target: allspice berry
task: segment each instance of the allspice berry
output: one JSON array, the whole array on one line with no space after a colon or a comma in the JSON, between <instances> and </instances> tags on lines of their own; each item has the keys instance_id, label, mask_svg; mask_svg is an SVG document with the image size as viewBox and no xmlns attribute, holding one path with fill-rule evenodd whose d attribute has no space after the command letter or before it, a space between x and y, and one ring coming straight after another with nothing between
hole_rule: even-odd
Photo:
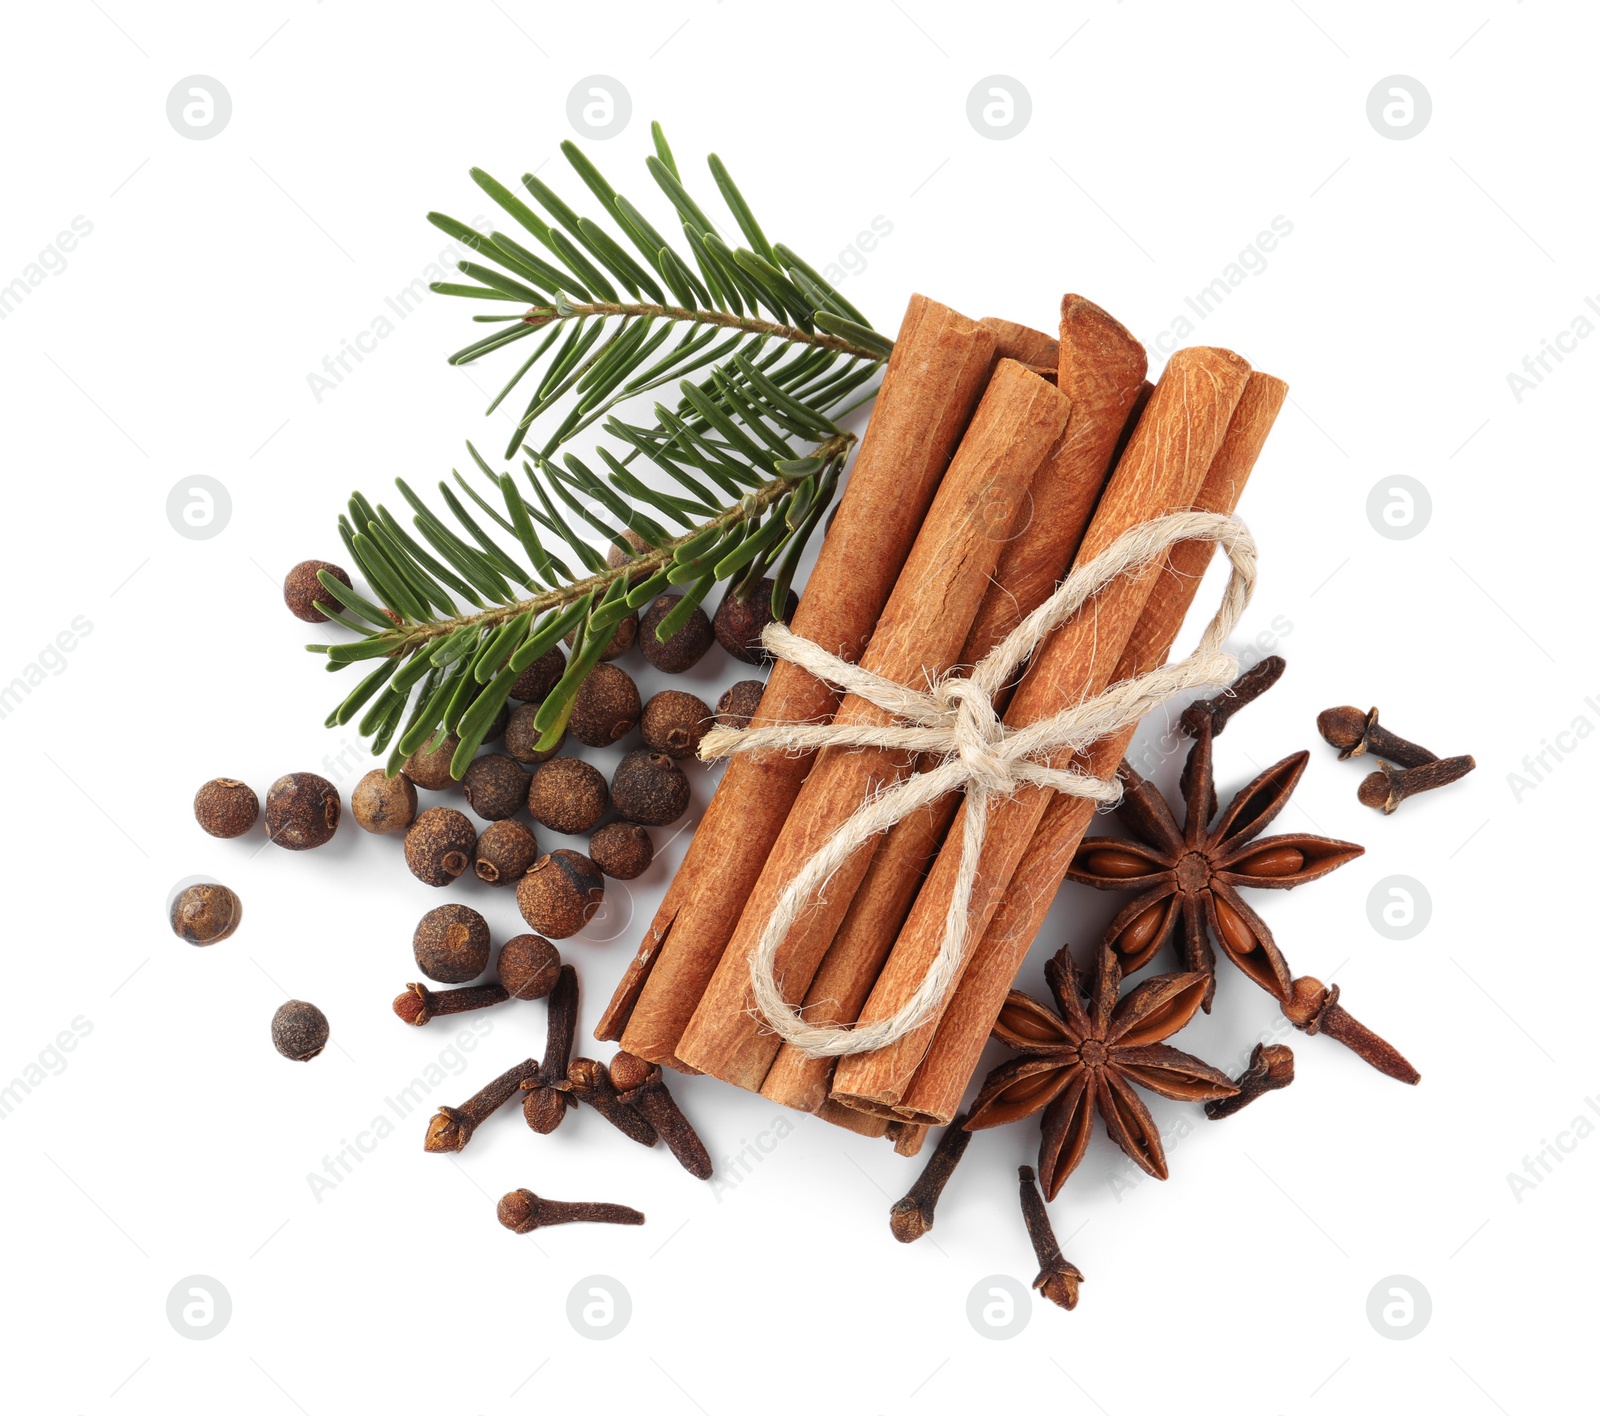
<instances>
[{"instance_id":1,"label":"allspice berry","mask_svg":"<svg viewBox=\"0 0 1600 1416\"><path fill-rule=\"evenodd\" d=\"M608 548L606 557L607 565L615 570L631 562L637 554L643 554L651 549L651 545L635 532L630 529L624 529L623 536L635 555L630 555L614 542Z\"/></svg>"},{"instance_id":2,"label":"allspice berry","mask_svg":"<svg viewBox=\"0 0 1600 1416\"><path fill-rule=\"evenodd\" d=\"M497 981L514 999L534 1000L548 996L557 982L561 967L559 951L549 941L535 934L522 934L509 939L502 948L496 964Z\"/></svg>"},{"instance_id":3,"label":"allspice berry","mask_svg":"<svg viewBox=\"0 0 1600 1416\"><path fill-rule=\"evenodd\" d=\"M243 835L254 825L259 815L260 805L254 790L242 781L228 778L217 778L204 783L195 795L193 807L196 820L207 833L215 837L229 839Z\"/></svg>"},{"instance_id":4,"label":"allspice berry","mask_svg":"<svg viewBox=\"0 0 1600 1416\"><path fill-rule=\"evenodd\" d=\"M460 741L455 734L448 734L434 746L435 736L430 736L417 751L407 758L403 766L404 772L416 786L435 791L448 789L455 783L450 770L451 761Z\"/></svg>"},{"instance_id":5,"label":"allspice berry","mask_svg":"<svg viewBox=\"0 0 1600 1416\"><path fill-rule=\"evenodd\" d=\"M623 618L615 627L609 644L600 656L602 662L615 660L625 654L634 644L637 638L640 624L638 613L631 613ZM565 641L570 648L574 644L576 629L567 635Z\"/></svg>"},{"instance_id":6,"label":"allspice berry","mask_svg":"<svg viewBox=\"0 0 1600 1416\"><path fill-rule=\"evenodd\" d=\"M736 598L731 587L725 595L713 621L715 638L732 657L748 664L767 664L773 660L761 641L762 631L774 620L770 604L775 582L763 578L744 600ZM787 592L782 622L788 624L798 607L798 597L792 589Z\"/></svg>"},{"instance_id":7,"label":"allspice berry","mask_svg":"<svg viewBox=\"0 0 1600 1416\"><path fill-rule=\"evenodd\" d=\"M640 721L641 735L646 746L676 759L693 757L704 734L711 725L711 710L703 700L692 694L675 690L666 690L656 694L645 704Z\"/></svg>"},{"instance_id":8,"label":"allspice berry","mask_svg":"<svg viewBox=\"0 0 1600 1416\"><path fill-rule=\"evenodd\" d=\"M491 723L483 739L485 743L498 740L502 738L508 723L510 710L509 704L502 704Z\"/></svg>"},{"instance_id":9,"label":"allspice berry","mask_svg":"<svg viewBox=\"0 0 1600 1416\"><path fill-rule=\"evenodd\" d=\"M236 893L226 886L214 883L203 883L187 887L174 899L170 913L171 928L178 937L193 945L207 946L225 939L235 931L242 917L242 904Z\"/></svg>"},{"instance_id":10,"label":"allspice berry","mask_svg":"<svg viewBox=\"0 0 1600 1416\"><path fill-rule=\"evenodd\" d=\"M507 753L519 762L530 765L544 762L559 752L566 739L565 728L555 746L541 750L538 745L542 735L534 723L540 706L535 703L527 703L519 706L511 713L504 733L504 745Z\"/></svg>"},{"instance_id":11,"label":"allspice berry","mask_svg":"<svg viewBox=\"0 0 1600 1416\"><path fill-rule=\"evenodd\" d=\"M641 619L639 635L640 648L647 660L656 668L666 673L681 673L694 666L708 649L714 637L710 622L702 609L696 607L682 627L663 642L657 636L657 628L680 602L681 595L668 593L657 597Z\"/></svg>"},{"instance_id":12,"label":"allspice berry","mask_svg":"<svg viewBox=\"0 0 1600 1416\"><path fill-rule=\"evenodd\" d=\"M474 872L489 885L500 886L515 884L537 858L539 851L534 832L522 822L514 819L495 821L478 838L474 855Z\"/></svg>"},{"instance_id":13,"label":"allspice berry","mask_svg":"<svg viewBox=\"0 0 1600 1416\"><path fill-rule=\"evenodd\" d=\"M470 982L482 974L489 962L490 934L486 920L476 911L461 904L449 904L432 909L422 917L414 933L413 948L416 964L427 977L441 983L461 984Z\"/></svg>"},{"instance_id":14,"label":"allspice berry","mask_svg":"<svg viewBox=\"0 0 1600 1416\"><path fill-rule=\"evenodd\" d=\"M279 778L268 791L265 809L265 825L270 840L287 849L298 851L313 849L332 839L340 821L341 805L337 791L327 780L313 773L291 773Z\"/></svg>"},{"instance_id":15,"label":"allspice berry","mask_svg":"<svg viewBox=\"0 0 1600 1416\"><path fill-rule=\"evenodd\" d=\"M283 584L283 594L286 605L296 617L305 622L318 623L328 622L328 616L315 607L318 601L336 608L341 607L335 595L324 587L318 578L318 571L325 571L347 587L351 586L350 576L341 567L321 560L307 560L296 565L288 573Z\"/></svg>"},{"instance_id":16,"label":"allspice berry","mask_svg":"<svg viewBox=\"0 0 1600 1416\"><path fill-rule=\"evenodd\" d=\"M329 1025L326 1016L313 1004L299 1000L289 1000L274 1013L271 1028L273 1044L280 1054L292 1060L305 1061L313 1059L323 1051L329 1036Z\"/></svg>"},{"instance_id":17,"label":"allspice berry","mask_svg":"<svg viewBox=\"0 0 1600 1416\"><path fill-rule=\"evenodd\" d=\"M543 700L559 681L566 669L566 658L560 646L556 644L522 671L514 682L510 691L510 697L524 703L537 703Z\"/></svg>"},{"instance_id":18,"label":"allspice berry","mask_svg":"<svg viewBox=\"0 0 1600 1416\"><path fill-rule=\"evenodd\" d=\"M717 726L743 730L748 727L761 701L765 686L762 680L743 680L736 683L719 698L715 718Z\"/></svg>"},{"instance_id":19,"label":"allspice berry","mask_svg":"<svg viewBox=\"0 0 1600 1416\"><path fill-rule=\"evenodd\" d=\"M463 791L468 803L479 816L490 821L502 821L514 815L527 800L529 776L511 757L500 754L488 754L476 758L469 764L462 778Z\"/></svg>"},{"instance_id":20,"label":"allspice berry","mask_svg":"<svg viewBox=\"0 0 1600 1416\"><path fill-rule=\"evenodd\" d=\"M559 757L543 763L533 774L526 795L529 812L538 823L563 834L579 834L592 829L605 813L608 805L608 794L604 777L597 768L577 758Z\"/></svg>"},{"instance_id":21,"label":"allspice berry","mask_svg":"<svg viewBox=\"0 0 1600 1416\"><path fill-rule=\"evenodd\" d=\"M407 865L417 878L427 884L441 887L449 884L465 871L472 861L477 841L477 832L465 814L450 808L429 808L418 815L406 833L404 848Z\"/></svg>"},{"instance_id":22,"label":"allspice berry","mask_svg":"<svg viewBox=\"0 0 1600 1416\"><path fill-rule=\"evenodd\" d=\"M589 839L589 855L603 873L615 879L630 880L640 876L653 861L653 844L648 832L640 825L624 821L616 821L599 828Z\"/></svg>"},{"instance_id":23,"label":"allspice berry","mask_svg":"<svg viewBox=\"0 0 1600 1416\"><path fill-rule=\"evenodd\" d=\"M517 903L525 920L531 928L553 939L567 938L579 932L598 909L604 897L604 878L594 862L581 853L565 849L554 851L540 858L517 885Z\"/></svg>"},{"instance_id":24,"label":"allspice berry","mask_svg":"<svg viewBox=\"0 0 1600 1416\"><path fill-rule=\"evenodd\" d=\"M636 749L626 754L614 774L611 786L612 802L618 814L626 820L644 825L666 825L680 818L689 807L690 789L687 777L669 756L647 749Z\"/></svg>"},{"instance_id":25,"label":"allspice berry","mask_svg":"<svg viewBox=\"0 0 1600 1416\"><path fill-rule=\"evenodd\" d=\"M642 706L637 686L628 674L614 665L602 663L593 669L578 689L569 721L570 732L582 743L596 747L607 746L629 733L640 718Z\"/></svg>"},{"instance_id":26,"label":"allspice berry","mask_svg":"<svg viewBox=\"0 0 1600 1416\"><path fill-rule=\"evenodd\" d=\"M363 830L376 834L397 834L405 831L415 819L418 802L415 786L403 770L391 778L381 767L365 774L352 793L352 815Z\"/></svg>"}]
</instances>

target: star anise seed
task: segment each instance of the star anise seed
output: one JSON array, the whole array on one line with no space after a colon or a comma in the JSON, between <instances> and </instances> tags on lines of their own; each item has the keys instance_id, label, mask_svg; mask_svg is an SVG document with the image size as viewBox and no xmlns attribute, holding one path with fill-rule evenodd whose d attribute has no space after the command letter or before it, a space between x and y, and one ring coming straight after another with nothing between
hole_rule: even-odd
<instances>
[{"instance_id":1,"label":"star anise seed","mask_svg":"<svg viewBox=\"0 0 1600 1416\"><path fill-rule=\"evenodd\" d=\"M985 1129L1028 1117L1042 1110L1039 1173L1046 1197L1053 1199L1085 1154L1095 1111L1099 1112L1109 1136L1147 1173L1165 1180L1167 1167L1157 1124L1135 1089L1135 1084L1172 1099L1203 1102L1233 1095L1238 1090L1224 1073L1162 1041L1188 1024L1200 1005L1208 978L1200 972L1166 974L1147 980L1118 1001L1122 974L1115 956L1103 949L1091 998L1086 997L1068 950L1064 946L1044 967L1057 1011L1014 989L1002 1009L992 1035L1019 1054L987 1075L966 1123L967 1130Z\"/></svg>"},{"instance_id":2,"label":"star anise seed","mask_svg":"<svg viewBox=\"0 0 1600 1416\"><path fill-rule=\"evenodd\" d=\"M1182 923L1179 953L1185 968L1207 976L1202 1006L1209 1012L1215 991L1213 938L1236 967L1281 1002L1289 996L1292 975L1267 926L1240 895L1240 888L1290 889L1321 877L1365 853L1363 846L1305 833L1258 838L1289 801L1309 760L1309 752L1298 752L1267 768L1216 816L1211 729L1202 721L1184 769L1185 820L1181 827L1158 790L1124 761L1119 771L1125 792L1116 814L1136 839L1093 837L1081 842L1067 878L1099 889L1138 892L1113 919L1103 939L1128 974L1142 968Z\"/></svg>"}]
</instances>

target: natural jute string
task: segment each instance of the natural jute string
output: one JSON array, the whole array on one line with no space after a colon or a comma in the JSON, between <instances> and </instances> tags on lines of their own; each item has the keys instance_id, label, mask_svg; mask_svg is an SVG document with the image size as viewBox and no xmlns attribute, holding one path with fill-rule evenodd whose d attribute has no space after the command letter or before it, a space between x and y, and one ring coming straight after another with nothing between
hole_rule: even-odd
<instances>
[{"instance_id":1,"label":"natural jute string","mask_svg":"<svg viewBox=\"0 0 1600 1416\"><path fill-rule=\"evenodd\" d=\"M1232 683L1238 662L1221 647L1249 600L1256 576L1256 546L1243 522L1231 516L1193 511L1160 516L1131 528L1085 566L1075 571L966 677L944 676L923 693L854 666L774 622L763 633L769 652L903 720L897 724L782 724L757 729L714 729L702 740L700 755L707 760L742 752L810 751L827 747L867 747L943 756L939 766L910 776L871 797L827 839L788 885L766 923L749 963L756 1006L773 1030L810 1057L854 1055L890 1046L929 1019L957 976L966 944L970 902L992 800L1005 797L1026 782L1109 805L1120 800L1120 783L1048 765L1056 754L1075 753L1127 726L1178 693ZM960 863L939 952L916 991L896 1013L875 1022L851 1027L813 1026L785 999L775 974L776 952L810 899L861 845L947 793L966 792ZM1116 578L1150 565L1180 541L1212 541L1223 547L1233 568L1220 605L1190 657L1112 686L1099 695L1024 727L1007 730L995 713L992 698L1049 633Z\"/></svg>"}]
</instances>

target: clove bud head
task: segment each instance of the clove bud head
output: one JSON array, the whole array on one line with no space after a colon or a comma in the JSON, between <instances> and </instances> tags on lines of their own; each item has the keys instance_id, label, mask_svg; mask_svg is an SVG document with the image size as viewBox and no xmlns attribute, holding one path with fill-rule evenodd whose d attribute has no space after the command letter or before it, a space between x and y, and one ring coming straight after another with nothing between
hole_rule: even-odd
<instances>
[{"instance_id":1,"label":"clove bud head","mask_svg":"<svg viewBox=\"0 0 1600 1416\"><path fill-rule=\"evenodd\" d=\"M1321 1016L1325 1008L1337 1000L1337 989L1330 990L1314 977L1304 976L1292 981L1290 995L1281 1005L1281 1011L1295 1027L1313 1036L1319 1029Z\"/></svg>"},{"instance_id":2,"label":"clove bud head","mask_svg":"<svg viewBox=\"0 0 1600 1416\"><path fill-rule=\"evenodd\" d=\"M458 1108L442 1106L434 1117L430 1119L423 1146L426 1153L447 1153L463 1150L471 1138L476 1124Z\"/></svg>"},{"instance_id":3,"label":"clove bud head","mask_svg":"<svg viewBox=\"0 0 1600 1416\"><path fill-rule=\"evenodd\" d=\"M506 1193L499 1201L497 1207L497 1218L503 1226L519 1234L527 1233L538 1227L539 1199L529 1190L523 1188Z\"/></svg>"},{"instance_id":4,"label":"clove bud head","mask_svg":"<svg viewBox=\"0 0 1600 1416\"><path fill-rule=\"evenodd\" d=\"M661 1070L659 1066L627 1051L618 1051L609 1063L609 1073L614 1086L621 1092L632 1091L660 1077Z\"/></svg>"},{"instance_id":5,"label":"clove bud head","mask_svg":"<svg viewBox=\"0 0 1600 1416\"><path fill-rule=\"evenodd\" d=\"M1076 1308L1079 1297L1079 1285L1085 1280L1082 1272L1069 1261L1062 1259L1057 1263L1041 1270L1032 1285L1044 1298L1069 1311Z\"/></svg>"},{"instance_id":6,"label":"clove bud head","mask_svg":"<svg viewBox=\"0 0 1600 1416\"><path fill-rule=\"evenodd\" d=\"M1317 715L1318 732L1329 745L1339 750L1342 759L1363 754L1366 748L1366 739L1369 729L1376 720L1376 709L1366 713L1353 706L1347 705L1327 709Z\"/></svg>"},{"instance_id":7,"label":"clove bud head","mask_svg":"<svg viewBox=\"0 0 1600 1416\"><path fill-rule=\"evenodd\" d=\"M393 1011L401 1020L409 1025L418 1026L424 1025L432 1018L425 986L419 983L407 984L407 991L397 996L392 1003Z\"/></svg>"},{"instance_id":8,"label":"clove bud head","mask_svg":"<svg viewBox=\"0 0 1600 1416\"><path fill-rule=\"evenodd\" d=\"M573 1103L571 1095L536 1078L523 1083L524 1096L523 1109L525 1120L530 1128L540 1134L551 1134L561 1123Z\"/></svg>"}]
</instances>

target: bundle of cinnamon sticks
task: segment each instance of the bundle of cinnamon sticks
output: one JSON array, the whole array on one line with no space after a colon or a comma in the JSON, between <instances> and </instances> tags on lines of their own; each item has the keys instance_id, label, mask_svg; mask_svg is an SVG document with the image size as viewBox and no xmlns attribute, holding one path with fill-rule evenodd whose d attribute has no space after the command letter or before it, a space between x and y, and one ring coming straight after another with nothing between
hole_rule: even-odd
<instances>
[{"instance_id":1,"label":"bundle of cinnamon sticks","mask_svg":"<svg viewBox=\"0 0 1600 1416\"><path fill-rule=\"evenodd\" d=\"M1173 510L1233 511L1287 390L1228 350L1194 347L1175 354L1152 389L1143 348L1116 320L1084 298L1064 297L1058 338L999 319L971 320L920 295L911 299L856 463L791 627L795 633L881 676L915 687L979 661L1050 594L1060 579L1138 524ZM814 755L746 754L732 759L671 887L595 1033L659 1064L713 1075L914 1153L928 1126L951 1121L997 1015L1093 814L1094 802L1025 785L990 809L961 967L930 1019L895 1044L838 1060L810 1056L770 1031L752 1008L750 956L780 894L817 849L872 793L927 765L890 750L830 747ZM893 1016L927 974L944 932L960 854L962 803L953 793L858 848L786 936L776 962L785 997L812 1022L843 1025ZM1210 542L1185 542L1148 570L1116 579L1050 634L997 706L1008 729L1029 724L1164 663L1214 549ZM753 724L888 722L883 710L782 661L775 665ZM1132 728L1099 742L1071 764L1101 777L1115 773Z\"/></svg>"}]
</instances>

